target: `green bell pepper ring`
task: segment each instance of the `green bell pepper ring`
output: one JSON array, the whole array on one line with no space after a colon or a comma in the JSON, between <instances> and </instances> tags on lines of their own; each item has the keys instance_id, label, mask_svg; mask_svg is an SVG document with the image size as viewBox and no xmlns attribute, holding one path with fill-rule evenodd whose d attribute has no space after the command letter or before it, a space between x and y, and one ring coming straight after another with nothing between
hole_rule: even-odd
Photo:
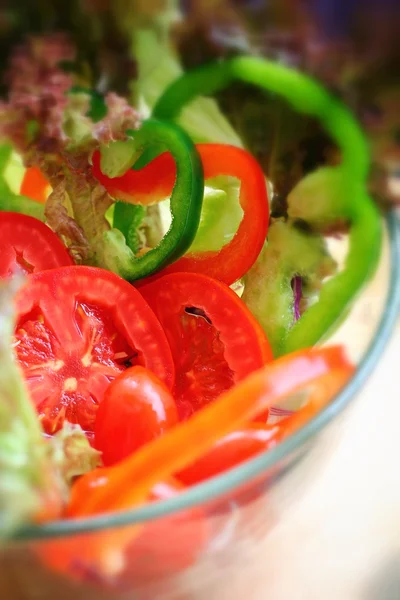
<instances>
[{"instance_id":1,"label":"green bell pepper ring","mask_svg":"<svg viewBox=\"0 0 400 600\"><path fill-rule=\"evenodd\" d=\"M125 239L117 229L107 233L105 238L106 252L111 254L108 258L108 268L115 270L127 279L131 281L143 278L160 270L183 255L193 242L199 225L204 191L204 177L202 164L196 148L186 133L175 124L150 119L143 122L139 130L132 132L132 139L125 142L125 160L130 153L130 162L134 163L139 155L148 148L156 146L159 153L169 151L176 163L176 178L170 199L170 207L172 218L171 226L158 245L140 256L136 256L125 243ZM116 156L113 156L113 146L109 145L101 158L101 168L104 173L114 171ZM121 141L116 148L119 157L121 154ZM112 257L112 245L115 252ZM117 235L113 235L117 230Z\"/></svg>"},{"instance_id":2,"label":"green bell pepper ring","mask_svg":"<svg viewBox=\"0 0 400 600\"><path fill-rule=\"evenodd\" d=\"M366 182L370 164L368 148L362 131L348 108L335 98L320 84L308 76L285 66L262 59L249 57L239 57L207 65L186 73L167 88L154 107L153 116L159 119L172 120L177 118L183 106L199 95L207 95L222 89L236 80L255 85L283 97L296 111L319 119L322 125L341 150L342 163L333 169L336 188L342 192L334 197L334 206L330 206L336 220L340 218L350 225L349 250L344 269L323 286L318 301L309 308L287 333L278 352L282 354L315 344L330 332L349 308L356 295L373 273L377 265L381 249L382 227L378 210L367 191Z\"/></svg>"}]
</instances>

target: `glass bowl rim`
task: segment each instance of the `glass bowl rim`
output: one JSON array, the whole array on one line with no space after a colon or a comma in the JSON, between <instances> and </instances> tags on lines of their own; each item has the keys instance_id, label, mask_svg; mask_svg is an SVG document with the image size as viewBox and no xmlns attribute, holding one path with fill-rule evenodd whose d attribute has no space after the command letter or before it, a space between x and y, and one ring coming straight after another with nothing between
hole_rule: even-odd
<instances>
[{"instance_id":1,"label":"glass bowl rim","mask_svg":"<svg viewBox=\"0 0 400 600\"><path fill-rule=\"evenodd\" d=\"M39 525L26 526L17 532L9 541L30 541L92 532L144 522L199 505L217 498L244 483L253 479L286 458L323 429L339 413L347 406L371 374L384 350L391 335L400 309L400 222L394 209L386 217L390 248L390 282L383 313L375 334L358 366L355 374L349 382L326 407L304 426L279 445L252 458L222 474L194 486L170 499L147 504L131 510L78 519L59 520Z\"/></svg>"}]
</instances>

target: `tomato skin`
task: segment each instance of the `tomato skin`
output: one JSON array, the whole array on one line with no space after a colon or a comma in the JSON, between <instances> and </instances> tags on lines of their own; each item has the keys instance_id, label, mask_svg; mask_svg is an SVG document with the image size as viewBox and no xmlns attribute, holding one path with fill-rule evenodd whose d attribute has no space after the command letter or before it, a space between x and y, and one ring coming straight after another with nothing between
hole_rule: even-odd
<instances>
[{"instance_id":1,"label":"tomato skin","mask_svg":"<svg viewBox=\"0 0 400 600\"><path fill-rule=\"evenodd\" d=\"M21 194L38 202L44 204L46 201L51 186L38 167L29 167L25 171L20 190Z\"/></svg>"},{"instance_id":2,"label":"tomato skin","mask_svg":"<svg viewBox=\"0 0 400 600\"><path fill-rule=\"evenodd\" d=\"M120 348L115 346L116 342L133 350L135 363L143 365L158 376L170 389L174 383L174 367L170 349L161 325L139 292L127 282L111 272L94 267L70 266L45 271L29 276L27 283L18 293L15 300L17 317L16 334L16 357L23 371L34 402L47 433L52 434L62 426L64 419L80 424L85 431L93 431L96 410L110 382L126 368L125 357L121 363L117 358Z\"/></svg>"},{"instance_id":3,"label":"tomato skin","mask_svg":"<svg viewBox=\"0 0 400 600\"><path fill-rule=\"evenodd\" d=\"M165 332L170 345L176 368L176 386L174 395L182 418L186 417L215 398L223 391L273 359L269 343L261 327L239 297L227 286L221 282L198 273L174 273L165 276L145 286L140 287L140 291L155 313ZM196 355L192 361L189 356L194 352L190 336L188 339L183 318L188 319L184 309L193 307L202 310L219 334L218 340L214 340L210 346L203 349L204 355ZM223 349L223 357L219 354L214 364L210 355L217 342ZM196 329L200 332L208 327L202 317ZM222 357L225 362L225 366L221 365Z\"/></svg>"},{"instance_id":4,"label":"tomato skin","mask_svg":"<svg viewBox=\"0 0 400 600\"><path fill-rule=\"evenodd\" d=\"M125 458L144 444L161 435L178 422L178 415L175 402L167 387L149 370L141 366L137 365L126 370L108 385L96 414L95 429L95 447L102 452L103 465L110 466Z\"/></svg>"},{"instance_id":5,"label":"tomato skin","mask_svg":"<svg viewBox=\"0 0 400 600\"><path fill-rule=\"evenodd\" d=\"M266 425L259 423L252 423L225 436L216 442L209 452L187 467L183 470L176 474L177 479L188 486L193 485L220 474L229 469L264 451L276 446L282 434L281 429L278 424L272 425Z\"/></svg>"},{"instance_id":6,"label":"tomato skin","mask_svg":"<svg viewBox=\"0 0 400 600\"><path fill-rule=\"evenodd\" d=\"M74 264L69 252L60 239L48 226L33 217L17 213L0 211L0 278L10 277L18 266L24 273L35 273L40 271Z\"/></svg>"}]
</instances>

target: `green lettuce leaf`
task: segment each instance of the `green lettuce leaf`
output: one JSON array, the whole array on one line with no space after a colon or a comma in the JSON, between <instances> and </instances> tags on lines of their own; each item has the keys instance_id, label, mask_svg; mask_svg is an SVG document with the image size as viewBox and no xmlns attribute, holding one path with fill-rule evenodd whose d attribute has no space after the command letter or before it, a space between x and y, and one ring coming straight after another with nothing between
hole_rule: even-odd
<instances>
[{"instance_id":1,"label":"green lettuce leaf","mask_svg":"<svg viewBox=\"0 0 400 600\"><path fill-rule=\"evenodd\" d=\"M19 284L18 278L14 278L11 282L5 281L0 282L0 538L9 536L13 531L22 525L33 520L38 513L45 513L51 507L56 507L60 502L60 482L49 458L48 445L43 436L35 409L32 403L20 372L14 360L12 349L12 339L14 327L13 296Z\"/></svg>"}]
</instances>

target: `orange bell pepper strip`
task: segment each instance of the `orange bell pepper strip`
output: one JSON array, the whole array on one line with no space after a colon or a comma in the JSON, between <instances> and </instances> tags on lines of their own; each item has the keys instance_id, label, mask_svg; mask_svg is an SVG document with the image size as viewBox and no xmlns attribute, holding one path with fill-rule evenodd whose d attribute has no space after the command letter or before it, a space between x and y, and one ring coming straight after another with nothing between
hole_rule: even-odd
<instances>
[{"instance_id":1,"label":"orange bell pepper strip","mask_svg":"<svg viewBox=\"0 0 400 600\"><path fill-rule=\"evenodd\" d=\"M111 511L128 509L144 501L155 484L178 472L204 454L221 437L239 427L273 404L277 403L287 396L316 385L318 390L320 378L332 372L336 372L321 389L320 398L330 398L354 372L340 345L297 352L274 361L255 372L222 395L187 421L179 424L113 467L91 472L81 477L73 487L71 499L67 512L69 517L79 517ZM91 484L100 474L108 479L108 483L97 490ZM334 383L340 380L340 387Z\"/></svg>"},{"instance_id":2,"label":"orange bell pepper strip","mask_svg":"<svg viewBox=\"0 0 400 600\"><path fill-rule=\"evenodd\" d=\"M165 481L207 453L221 437L241 427L269 406L275 405L288 396L304 390L309 391L312 399L317 398L320 406L327 403L350 378L354 370L348 362L342 347L333 347L305 350L280 358L257 371L222 395L187 421L177 425L162 436L149 443L113 467L98 469L81 477L74 485L66 516L73 519L107 512L128 510L148 501L151 491L158 482ZM123 567L125 551L142 529L143 524L134 524L126 527L48 542L40 553L44 561L53 568L79 577L89 574L105 580L115 577Z\"/></svg>"},{"instance_id":3,"label":"orange bell pepper strip","mask_svg":"<svg viewBox=\"0 0 400 600\"><path fill-rule=\"evenodd\" d=\"M40 170L36 167L29 167L25 171L20 190L21 194L31 199L43 204L45 203L50 191L51 187L49 183Z\"/></svg>"}]
</instances>

